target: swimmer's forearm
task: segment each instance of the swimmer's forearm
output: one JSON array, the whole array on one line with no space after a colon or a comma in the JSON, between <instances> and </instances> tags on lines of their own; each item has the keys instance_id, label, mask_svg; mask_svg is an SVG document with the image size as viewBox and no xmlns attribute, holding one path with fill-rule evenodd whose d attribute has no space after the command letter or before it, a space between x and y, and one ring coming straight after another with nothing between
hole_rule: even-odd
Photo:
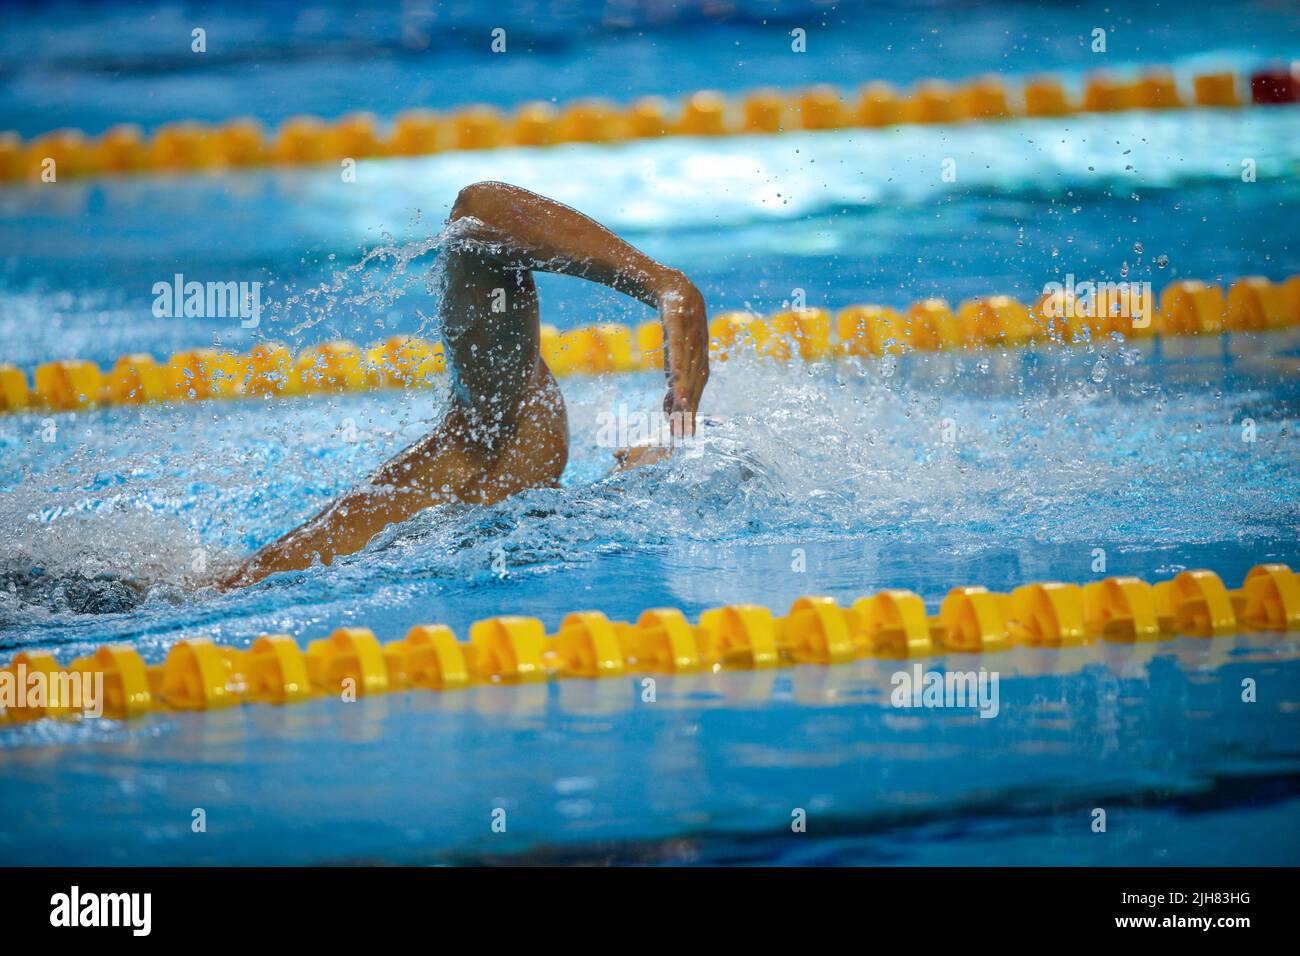
<instances>
[{"instance_id":1,"label":"swimmer's forearm","mask_svg":"<svg viewBox=\"0 0 1300 956\"><path fill-rule=\"evenodd\" d=\"M576 276L608 286L658 309L664 297L690 285L685 276L651 258L587 216L563 204L504 182L475 183L461 191L452 213L453 218L474 217L486 227L485 240L500 239L508 249L508 260L526 269Z\"/></svg>"},{"instance_id":2,"label":"swimmer's forearm","mask_svg":"<svg viewBox=\"0 0 1300 956\"><path fill-rule=\"evenodd\" d=\"M355 492L340 499L307 523L261 549L220 582L223 587L239 587L254 583L274 573L307 568L317 562L328 564L336 557L353 553L364 548L375 535L391 522L403 519L392 499L379 499L371 492Z\"/></svg>"}]
</instances>

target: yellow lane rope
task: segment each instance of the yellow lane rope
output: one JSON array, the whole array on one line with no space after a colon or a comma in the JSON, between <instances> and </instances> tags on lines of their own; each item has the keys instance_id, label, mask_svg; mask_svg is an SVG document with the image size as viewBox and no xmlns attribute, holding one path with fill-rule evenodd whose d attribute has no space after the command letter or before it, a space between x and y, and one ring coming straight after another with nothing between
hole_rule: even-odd
<instances>
[{"instance_id":1,"label":"yellow lane rope","mask_svg":"<svg viewBox=\"0 0 1300 956\"><path fill-rule=\"evenodd\" d=\"M1156 642L1176 635L1211 638L1256 631L1300 631L1300 577L1280 563L1253 566L1239 589L1229 591L1213 571L1192 569L1152 585L1133 577L1111 577L1081 585L1052 582L1028 584L1003 594L972 586L952 588L931 617L917 593L885 589L842 608L829 596L798 597L783 618L758 605L732 605L705 611L695 624L674 608L646 609L634 623L611 621L598 610L566 614L556 634L547 635L539 618L497 616L471 624L467 643L442 624L415 625L403 638L381 645L369 629L348 626L309 643L305 652L287 634L260 635L243 650L196 636L176 642L162 664L148 665L130 645L107 645L64 666L47 651L19 652L0 674L0 696L7 708L1 720L10 723L78 716L70 686L89 675L102 682L103 715L119 719L172 710L209 710L245 703L291 703L321 696L357 697L409 689L447 691L478 684L517 684L557 679L617 677L634 674L675 674L809 664L834 665L862 658L907 659L952 652L987 654L1022 645L1047 648L1083 646L1098 639L1119 642Z\"/></svg>"},{"instance_id":2,"label":"yellow lane rope","mask_svg":"<svg viewBox=\"0 0 1300 956\"><path fill-rule=\"evenodd\" d=\"M372 113L351 113L331 122L312 116L293 116L269 134L256 119L237 118L215 125L186 121L167 123L148 138L138 126L122 123L93 138L76 129L55 130L25 142L15 132L0 133L0 181L48 182L74 176L127 174L150 171L183 172L247 168L264 165L299 166L386 156L415 156L447 151L578 143L609 143L668 136L712 136L997 120L1018 117L1049 117L1139 109L1230 108L1243 106L1242 84L1232 71L1195 75L1191 91L1180 91L1171 72L1158 67L1130 79L1100 73L1087 76L1082 100L1073 99L1060 79L1049 75L1028 78L1015 94L999 76L987 76L956 84L927 79L902 92L883 82L870 83L853 93L824 84L792 92L761 88L730 98L712 90L686 96L676 109L661 97L644 97L624 107L602 99L584 99L557 108L548 102L526 103L509 115L492 106L471 105L446 114L420 109L400 113L385 129Z\"/></svg>"},{"instance_id":3,"label":"yellow lane rope","mask_svg":"<svg viewBox=\"0 0 1300 956\"><path fill-rule=\"evenodd\" d=\"M944 298L925 299L902 311L874 305L851 305L833 315L822 307L791 310L764 317L738 312L721 313L710 321L711 353L716 362L748 350L773 361L821 361L839 357L862 358L913 351L1017 347L1043 342L1071 344L1121 336L1127 339L1264 331L1300 325L1300 275L1278 283L1259 277L1240 278L1227 289L1194 280L1179 280L1165 287L1157 305L1139 284L1094 283L1082 294L1046 293L1030 307L1007 296L976 297L953 308ZM161 362L145 352L122 356L106 371L88 360L53 361L36 367L32 380L17 366L0 363L0 412L67 411L103 405L135 405L255 396L361 392L379 388L430 387L446 370L441 343L401 335L364 348L345 341L325 342L295 355L284 345L264 342L245 354L207 348L182 351ZM550 326L542 327L542 355L556 375L626 372L663 368L663 329L657 321L635 327L610 322L561 332Z\"/></svg>"}]
</instances>

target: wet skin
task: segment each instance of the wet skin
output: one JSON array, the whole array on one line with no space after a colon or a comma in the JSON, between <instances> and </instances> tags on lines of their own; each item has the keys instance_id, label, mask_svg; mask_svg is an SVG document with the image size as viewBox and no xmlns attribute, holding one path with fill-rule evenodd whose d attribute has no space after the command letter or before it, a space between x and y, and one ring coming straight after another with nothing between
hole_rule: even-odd
<instances>
[{"instance_id":1,"label":"wet skin","mask_svg":"<svg viewBox=\"0 0 1300 956\"><path fill-rule=\"evenodd\" d=\"M666 333L668 386L663 408L678 435L690 434L708 376L708 331L703 299L693 284L681 273L651 259L591 219L560 203L508 184L483 181L462 189L453 207L444 255L447 285L442 305L443 337L453 389L448 410L435 430L383 464L365 484L340 498L301 527L272 542L217 582L223 589L247 585L279 571L300 569L361 550L383 528L433 505L452 502L491 504L530 487L556 485L567 463L569 435L562 394L541 355L538 300L532 272L541 271L576 276L611 287L657 309ZM621 469L664 458L665 448L630 449L616 454Z\"/></svg>"}]
</instances>

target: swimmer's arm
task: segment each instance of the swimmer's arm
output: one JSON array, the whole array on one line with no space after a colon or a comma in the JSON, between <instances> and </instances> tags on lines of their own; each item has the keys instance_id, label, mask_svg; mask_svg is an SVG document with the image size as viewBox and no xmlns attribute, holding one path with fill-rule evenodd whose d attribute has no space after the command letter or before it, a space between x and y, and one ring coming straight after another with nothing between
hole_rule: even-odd
<instances>
[{"instance_id":1,"label":"swimmer's arm","mask_svg":"<svg viewBox=\"0 0 1300 956\"><path fill-rule=\"evenodd\" d=\"M392 519L387 516L390 505L377 493L366 491L354 491L337 500L305 524L260 550L234 570L219 578L215 585L222 590L246 586L278 571L306 569L317 560L327 564L337 554L345 554L359 550Z\"/></svg>"},{"instance_id":2,"label":"swimmer's arm","mask_svg":"<svg viewBox=\"0 0 1300 956\"><path fill-rule=\"evenodd\" d=\"M239 566L216 579L215 586L222 590L246 586L277 572L305 569L317 561L328 565L335 557L360 551L389 524L403 520L431 505L483 497L490 461L479 444L466 439L467 430L460 416L452 411L434 431L383 465L365 485L346 494L301 526L261 549Z\"/></svg>"},{"instance_id":3,"label":"swimmer's arm","mask_svg":"<svg viewBox=\"0 0 1300 956\"><path fill-rule=\"evenodd\" d=\"M497 257L520 268L575 276L608 286L657 309L666 333L668 390L663 407L678 434L694 432L694 420L709 373L707 317L703 297L685 275L650 258L589 217L569 207L519 187L494 181L470 185L459 193L452 218L471 217L482 224L481 230L468 236L481 241L486 249L498 248Z\"/></svg>"}]
</instances>

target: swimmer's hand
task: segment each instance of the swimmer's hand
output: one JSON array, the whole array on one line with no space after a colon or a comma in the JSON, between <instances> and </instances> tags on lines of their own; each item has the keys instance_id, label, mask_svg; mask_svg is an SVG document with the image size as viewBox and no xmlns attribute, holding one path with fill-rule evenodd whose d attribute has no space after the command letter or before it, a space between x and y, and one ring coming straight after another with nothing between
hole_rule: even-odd
<instances>
[{"instance_id":1,"label":"swimmer's hand","mask_svg":"<svg viewBox=\"0 0 1300 956\"><path fill-rule=\"evenodd\" d=\"M707 316L702 295L686 276L674 270L665 270L658 294L658 307L665 334L668 389L663 406L676 437L688 437L695 432L695 418L709 374L709 346ZM665 457L662 451L654 461Z\"/></svg>"},{"instance_id":2,"label":"swimmer's hand","mask_svg":"<svg viewBox=\"0 0 1300 956\"><path fill-rule=\"evenodd\" d=\"M656 438L644 443L616 450L613 455L617 463L612 473L624 472L643 465L652 464L669 458L673 453L677 444L688 443L689 436L683 437L678 441L671 428L664 428ZM696 414L693 421L696 426L712 427L722 424L723 419L717 415L705 414Z\"/></svg>"},{"instance_id":3,"label":"swimmer's hand","mask_svg":"<svg viewBox=\"0 0 1300 956\"><path fill-rule=\"evenodd\" d=\"M672 445L656 444L635 446L618 450L613 453L617 463L612 473L625 472L642 465L651 464L665 459L672 455L673 449Z\"/></svg>"}]
</instances>

